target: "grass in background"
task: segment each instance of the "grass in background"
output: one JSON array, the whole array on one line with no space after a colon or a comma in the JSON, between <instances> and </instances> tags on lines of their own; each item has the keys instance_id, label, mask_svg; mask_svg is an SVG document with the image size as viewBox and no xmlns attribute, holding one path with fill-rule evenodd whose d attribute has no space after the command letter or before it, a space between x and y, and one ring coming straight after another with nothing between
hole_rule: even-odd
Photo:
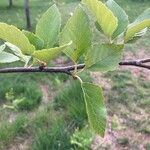
<instances>
[{"instance_id":1,"label":"grass in background","mask_svg":"<svg viewBox=\"0 0 150 150\"><path fill-rule=\"evenodd\" d=\"M28 119L23 122L25 124L23 130L19 129L21 125L21 122L18 126L18 130L16 130L17 119L18 117L12 122L14 123L9 123L9 121L4 121L4 115L2 120L2 117L1 119L1 123L0 134L2 138L0 138L0 141L3 148L4 148L11 143L12 143L16 136L25 136L26 134L34 139L35 139L32 145L32 149L38 150L53 149L51 150L59 149L57 150L73 148L74 147L71 143L70 138L76 128L80 128L84 126L87 120L86 121L87 118L83 96L80 88L80 83L77 81L71 81L63 90L59 89L60 91L57 96L55 100L55 110L53 109L53 105L49 103L49 106L42 106L38 108L40 109L35 109L31 112L30 113L20 112L22 114L22 118L23 118L25 113ZM85 81L89 81L92 79L87 75L83 74L82 77ZM6 112L5 116L8 120L8 118L11 112ZM59 78L58 76L57 80L62 80L66 79L62 76ZM4 110L0 112L4 114ZM22 135L18 134L20 133L24 133ZM23 86L27 86L26 84ZM19 116L16 114L15 112L16 116ZM50 77L53 78L55 77ZM19 84L14 84L17 85Z\"/></svg>"},{"instance_id":2,"label":"grass in background","mask_svg":"<svg viewBox=\"0 0 150 150\"><path fill-rule=\"evenodd\" d=\"M45 106L38 111L34 112L34 113L31 120L30 121L29 129L30 133L34 140L31 146L31 149L34 150L55 150L55 149L59 150L63 149L65 149L63 150L72 148L72 146L70 142L70 136L73 128L74 127L68 124L67 123L64 118L65 114L62 112L55 111L51 105L47 106Z\"/></svg>"},{"instance_id":3,"label":"grass in background","mask_svg":"<svg viewBox=\"0 0 150 150\"><path fill-rule=\"evenodd\" d=\"M56 113L57 111L58 115L57 117L57 115L55 115L55 120L54 121L52 117L51 120L51 124L47 124L41 128L38 127L38 130L35 135L35 139L33 143L32 148L34 150L50 150L48 149L55 150L62 150L79 148L80 147L75 144L71 144L71 137L75 131L76 128L80 128L84 127L87 122L87 116L85 108L85 105L82 92L81 89L80 83L77 81L71 81L71 82L67 84L67 86L63 88L63 90L60 89L60 94L59 92L54 101L54 108ZM88 75L82 74L82 78L86 81L91 81L91 79ZM83 137L88 135L86 135L85 132L81 133ZM88 141L91 136L89 138L89 136L85 139ZM87 144L88 146L89 142L83 144ZM60 117L61 116L60 120L58 116ZM83 140L81 143L84 142ZM41 122L37 123L40 124L40 123ZM54 115L54 114L50 114L53 115Z\"/></svg>"},{"instance_id":4,"label":"grass in background","mask_svg":"<svg viewBox=\"0 0 150 150\"><path fill-rule=\"evenodd\" d=\"M149 118L150 118L149 114L150 102L150 91L149 93L150 86L150 82L147 82L144 77L137 77L132 75L131 72L127 71L119 71L117 72L111 72L106 75L106 77L111 78L112 82L112 86L111 90L107 92L107 97L108 95L107 102L107 106L109 114L117 115L118 116L120 120L125 120L125 121L121 123L126 129L132 129L136 130L133 132L138 133L142 133L142 136L149 135L150 133ZM135 139L131 139L134 140L131 142L136 142ZM143 140L142 145L144 142ZM139 142L137 145L140 144Z\"/></svg>"},{"instance_id":5,"label":"grass in background","mask_svg":"<svg viewBox=\"0 0 150 150\"><path fill-rule=\"evenodd\" d=\"M35 128L37 129L34 135L34 139L35 139L32 145L32 149L35 150L50 150L48 149L55 150L60 150L71 149L75 148L75 144L71 144L71 139L70 139L76 128L80 128L84 126L87 122L87 117L85 109L85 105L82 93L80 89L81 89L80 84L78 81L71 81L71 82L67 84L67 85L63 90L59 89L60 92L59 92L54 101L54 110L51 111L51 114L47 113L44 110L44 113L40 113L37 117L40 119L35 119L33 122L34 125L36 121L37 128L36 126ZM90 81L91 79L88 75L82 74L82 78L86 81ZM43 115L44 115L48 116L43 120ZM46 121L49 120L50 124ZM39 120L38 124L37 120ZM82 135L84 136L84 132ZM48 114L50 115L45 115ZM44 124L42 123L45 122Z\"/></svg>"},{"instance_id":6,"label":"grass in background","mask_svg":"<svg viewBox=\"0 0 150 150\"><path fill-rule=\"evenodd\" d=\"M0 127L0 150L3 150L9 143L13 142L14 137L18 136L26 132L25 129L28 118L27 117L25 114L21 114L23 115L18 115L15 121L15 122L12 123L10 122L5 121L1 122Z\"/></svg>"},{"instance_id":7,"label":"grass in background","mask_svg":"<svg viewBox=\"0 0 150 150\"><path fill-rule=\"evenodd\" d=\"M129 108L130 106L130 102L133 103L137 104L141 104L144 100L149 99L150 95L149 91L148 93L150 86L150 82L148 82L142 77L138 77L132 76L131 72L127 71L119 71L117 72L111 72L106 75L108 77L112 79L113 85L112 83L112 88L109 94L109 103L121 103L127 105Z\"/></svg>"},{"instance_id":8,"label":"grass in background","mask_svg":"<svg viewBox=\"0 0 150 150\"><path fill-rule=\"evenodd\" d=\"M71 130L69 126L63 121L65 120L59 120L57 117L57 120L53 122L52 122L51 126L43 128L38 130L36 134L35 139L32 146L32 150L64 150L73 148L73 147L70 142L70 137L71 135L70 130Z\"/></svg>"},{"instance_id":9,"label":"grass in background","mask_svg":"<svg viewBox=\"0 0 150 150\"><path fill-rule=\"evenodd\" d=\"M33 149L45 150L45 147L48 147L48 149L53 146L53 144L49 142L53 142L57 139L57 143L55 146L55 147L59 145L56 145L61 142L62 144L66 145L66 142L63 142L64 139L63 138L65 134L66 136L65 140L66 139L69 144L68 135L69 131L67 130L68 129L64 130L65 126L64 121L63 123L61 117L62 119L63 114L58 113L54 111L50 105L45 106L39 108L41 109L38 109L31 113L19 113L13 122L5 121L4 120L1 122L0 129L0 150L8 149L7 148L11 142L12 144L17 136L18 138L17 142L19 143L19 137L24 137L22 136L29 137L33 137L31 138L35 139L33 145ZM16 144L15 142L14 146ZM64 125L64 129L63 127ZM55 140L54 138L55 136Z\"/></svg>"},{"instance_id":10,"label":"grass in background","mask_svg":"<svg viewBox=\"0 0 150 150\"><path fill-rule=\"evenodd\" d=\"M59 94L55 97L54 102L54 106L56 110L61 110L65 111L66 117L66 118L69 122L70 120L74 122L77 126L82 127L87 119L87 117L85 105L84 99L82 91L80 82L78 81L72 81L62 90L61 90ZM91 80L92 79L88 76L90 75L82 74L81 77L86 83L86 81L90 82Z\"/></svg>"},{"instance_id":11,"label":"grass in background","mask_svg":"<svg viewBox=\"0 0 150 150\"><path fill-rule=\"evenodd\" d=\"M32 109L37 105L39 104L42 98L42 94L39 87L38 83L31 79L29 76L20 74L16 74L14 75L10 75L0 76L0 80L4 82L0 82L0 96L1 102L3 99L3 101L9 105L9 104L14 103L15 106L19 109L31 110Z\"/></svg>"}]
</instances>

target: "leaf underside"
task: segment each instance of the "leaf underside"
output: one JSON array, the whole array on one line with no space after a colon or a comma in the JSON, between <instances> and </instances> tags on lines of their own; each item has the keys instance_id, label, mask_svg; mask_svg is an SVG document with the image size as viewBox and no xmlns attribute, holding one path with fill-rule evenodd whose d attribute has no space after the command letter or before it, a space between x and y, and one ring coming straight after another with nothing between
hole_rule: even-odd
<instances>
[{"instance_id":1,"label":"leaf underside","mask_svg":"<svg viewBox=\"0 0 150 150\"><path fill-rule=\"evenodd\" d=\"M19 57L20 61L25 62L25 67L27 65L31 58L31 56L24 55L20 49L14 45L8 42L5 42L5 45L12 51L15 56Z\"/></svg>"},{"instance_id":2,"label":"leaf underside","mask_svg":"<svg viewBox=\"0 0 150 150\"><path fill-rule=\"evenodd\" d=\"M10 53L5 52L1 52L0 55L0 63L12 63L13 62L21 60L19 58L19 57L16 56Z\"/></svg>"}]
</instances>

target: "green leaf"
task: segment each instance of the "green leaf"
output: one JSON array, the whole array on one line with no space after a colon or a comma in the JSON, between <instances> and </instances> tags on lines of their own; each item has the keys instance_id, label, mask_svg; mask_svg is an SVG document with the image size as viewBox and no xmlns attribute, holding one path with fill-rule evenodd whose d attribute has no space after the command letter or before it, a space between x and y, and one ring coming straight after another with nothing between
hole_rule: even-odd
<instances>
[{"instance_id":1,"label":"green leaf","mask_svg":"<svg viewBox=\"0 0 150 150\"><path fill-rule=\"evenodd\" d=\"M38 23L36 27L36 35L37 35L42 39L44 40L45 46L46 48L50 48L53 47L53 46L58 38L58 35L60 31L61 23L61 17L58 9L56 5L51 6L47 11L46 11L38 22Z\"/></svg>"},{"instance_id":2,"label":"green leaf","mask_svg":"<svg viewBox=\"0 0 150 150\"><path fill-rule=\"evenodd\" d=\"M81 85L83 90L84 96L88 118L90 125L95 132L97 134L101 135L103 137L105 133L106 125L106 115L107 117L106 108L104 102L104 98L102 93L102 89L98 86L90 83L83 82Z\"/></svg>"},{"instance_id":3,"label":"green leaf","mask_svg":"<svg viewBox=\"0 0 150 150\"><path fill-rule=\"evenodd\" d=\"M118 65L118 64L120 61L122 57L123 49L123 45L107 44L100 44L93 46L93 48L88 51L85 62L86 68L88 68L93 71L100 71L104 72L114 70Z\"/></svg>"},{"instance_id":4,"label":"green leaf","mask_svg":"<svg viewBox=\"0 0 150 150\"><path fill-rule=\"evenodd\" d=\"M70 45L73 43L71 42L67 44L62 46L48 49L39 50L35 51L32 55L33 57L39 60L47 63L51 60L58 56L62 51Z\"/></svg>"},{"instance_id":5,"label":"green leaf","mask_svg":"<svg viewBox=\"0 0 150 150\"><path fill-rule=\"evenodd\" d=\"M125 11L113 0L108 0L106 4L108 7L114 14L118 19L118 26L116 30L113 34L112 38L114 39L115 38L125 31L126 31L127 27L129 23L128 17Z\"/></svg>"},{"instance_id":6,"label":"green leaf","mask_svg":"<svg viewBox=\"0 0 150 150\"><path fill-rule=\"evenodd\" d=\"M17 61L21 60L19 58L19 57L16 56L10 53L5 52L1 52L0 55L0 63L9 63Z\"/></svg>"},{"instance_id":7,"label":"green leaf","mask_svg":"<svg viewBox=\"0 0 150 150\"><path fill-rule=\"evenodd\" d=\"M86 14L83 10L81 6L79 5L76 9L72 17L69 19L60 36L60 43L61 45L68 42L72 40L73 42L73 44L65 50L64 51L65 54L75 62L85 53L86 53L87 49L91 46L91 43L92 33L89 26L89 20Z\"/></svg>"},{"instance_id":8,"label":"green leaf","mask_svg":"<svg viewBox=\"0 0 150 150\"><path fill-rule=\"evenodd\" d=\"M96 0L83 0L83 4L84 2L90 9L95 16L97 20L97 21L101 27L101 28L105 34L109 37L111 37L116 29L117 29L118 24L118 20L114 15L110 9L108 9L108 7L100 1Z\"/></svg>"},{"instance_id":9,"label":"green leaf","mask_svg":"<svg viewBox=\"0 0 150 150\"><path fill-rule=\"evenodd\" d=\"M43 49L44 47L44 41L36 35L34 33L27 31L23 30L22 32L23 32L26 37L27 37L31 44L35 46L36 49Z\"/></svg>"},{"instance_id":10,"label":"green leaf","mask_svg":"<svg viewBox=\"0 0 150 150\"><path fill-rule=\"evenodd\" d=\"M25 62L25 65L26 67L31 58L31 56L24 55L20 49L16 46L8 42L5 42L5 45L9 47L10 51L11 49L12 51L16 56L20 58L20 61Z\"/></svg>"},{"instance_id":11,"label":"green leaf","mask_svg":"<svg viewBox=\"0 0 150 150\"><path fill-rule=\"evenodd\" d=\"M150 27L150 20L145 20L141 22L136 25L132 26L134 27L129 27L126 33L125 38L125 42L127 42L133 38L135 34L148 27Z\"/></svg>"},{"instance_id":12,"label":"green leaf","mask_svg":"<svg viewBox=\"0 0 150 150\"><path fill-rule=\"evenodd\" d=\"M126 32L125 37L125 42L127 42L132 39L135 35L136 34L140 32L144 29L148 27L150 27L150 8L148 9L141 14L132 24L130 24Z\"/></svg>"},{"instance_id":13,"label":"green leaf","mask_svg":"<svg viewBox=\"0 0 150 150\"><path fill-rule=\"evenodd\" d=\"M34 52L35 48L32 44L30 44L29 40L27 38L19 29L14 26L3 23L0 23L0 39L2 39L15 45L20 48L23 53L26 54L32 54Z\"/></svg>"},{"instance_id":14,"label":"green leaf","mask_svg":"<svg viewBox=\"0 0 150 150\"><path fill-rule=\"evenodd\" d=\"M5 44L4 44L0 46L0 54L3 50L4 52L4 50L6 46Z\"/></svg>"},{"instance_id":15,"label":"green leaf","mask_svg":"<svg viewBox=\"0 0 150 150\"><path fill-rule=\"evenodd\" d=\"M131 38L133 39L128 40L127 43L134 43L139 39L145 35L147 31L147 28L144 28L144 29L137 33L135 33L135 35Z\"/></svg>"}]
</instances>

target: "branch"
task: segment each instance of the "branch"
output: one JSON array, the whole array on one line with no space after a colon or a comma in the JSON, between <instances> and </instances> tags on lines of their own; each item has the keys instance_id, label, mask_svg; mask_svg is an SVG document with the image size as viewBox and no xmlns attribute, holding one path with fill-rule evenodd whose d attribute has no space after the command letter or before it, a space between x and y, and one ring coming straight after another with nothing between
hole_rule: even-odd
<instances>
[{"instance_id":1,"label":"branch","mask_svg":"<svg viewBox=\"0 0 150 150\"><path fill-rule=\"evenodd\" d=\"M32 67L28 68L22 67L8 68L4 68L0 69L0 73L24 73L35 72L33 73L39 72L54 73L64 73L70 75L71 75L71 73L75 68L75 66L68 66L66 67ZM86 66L83 64L79 64L77 67L78 70L82 69Z\"/></svg>"},{"instance_id":2,"label":"branch","mask_svg":"<svg viewBox=\"0 0 150 150\"><path fill-rule=\"evenodd\" d=\"M126 66L124 65L129 66L134 66L148 69L150 70L150 65L146 65L145 63L150 63L150 59L145 59L141 60L129 61L120 62L119 65L122 66Z\"/></svg>"},{"instance_id":3,"label":"branch","mask_svg":"<svg viewBox=\"0 0 150 150\"><path fill-rule=\"evenodd\" d=\"M7 68L0 68L0 73L27 73L32 72L34 73L39 72L54 73L64 73L70 75L72 75L72 70L73 72L75 68L74 64L73 66L59 67L33 67L27 68L23 67ZM133 66L149 69L150 71L150 65L146 65L145 63L149 63L150 61L150 59L146 59L142 60L128 61L126 61L120 62L119 65L122 66ZM77 70L84 69L85 65L86 64L81 64L77 65Z\"/></svg>"}]
</instances>

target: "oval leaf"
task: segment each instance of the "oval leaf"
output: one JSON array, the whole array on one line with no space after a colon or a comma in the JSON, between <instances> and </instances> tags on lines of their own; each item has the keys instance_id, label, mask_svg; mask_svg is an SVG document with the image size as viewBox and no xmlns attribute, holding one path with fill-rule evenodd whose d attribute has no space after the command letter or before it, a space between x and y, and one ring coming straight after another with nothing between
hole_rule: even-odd
<instances>
[{"instance_id":1,"label":"oval leaf","mask_svg":"<svg viewBox=\"0 0 150 150\"><path fill-rule=\"evenodd\" d=\"M111 37L114 32L117 28L118 24L118 20L114 15L110 9L109 10L107 6L100 1L96 0L83 0L83 4L84 2L90 9L95 16L97 20L97 21L101 27L101 28L105 34L106 35L109 37Z\"/></svg>"},{"instance_id":2,"label":"oval leaf","mask_svg":"<svg viewBox=\"0 0 150 150\"><path fill-rule=\"evenodd\" d=\"M32 54L34 52L35 48L32 44L30 44L29 40L27 38L19 29L14 26L3 23L0 23L0 39L2 39L15 45L20 48L23 53L26 54Z\"/></svg>"},{"instance_id":3,"label":"oval leaf","mask_svg":"<svg viewBox=\"0 0 150 150\"><path fill-rule=\"evenodd\" d=\"M82 88L84 95L85 102L86 106L86 110L88 115L88 118L90 125L95 132L97 134L101 135L103 137L105 133L106 125L106 115L107 117L106 108L104 102L104 98L102 93L102 89L98 86L90 83L83 82L82 84Z\"/></svg>"},{"instance_id":4,"label":"oval leaf","mask_svg":"<svg viewBox=\"0 0 150 150\"><path fill-rule=\"evenodd\" d=\"M58 8L57 9L56 5L51 6L47 11L46 11L38 22L36 28L36 35L37 35L42 39L44 40L45 46L46 48L50 48L53 47L53 46L58 38L58 34L60 30L61 24L61 18Z\"/></svg>"},{"instance_id":5,"label":"oval leaf","mask_svg":"<svg viewBox=\"0 0 150 150\"><path fill-rule=\"evenodd\" d=\"M108 0L106 4L108 7L114 14L118 19L118 26L116 30L113 34L112 38L114 39L115 38L125 31L126 31L126 29L129 23L128 17L125 11L113 0Z\"/></svg>"},{"instance_id":6,"label":"oval leaf","mask_svg":"<svg viewBox=\"0 0 150 150\"><path fill-rule=\"evenodd\" d=\"M60 43L61 45L68 42L72 40L73 42L73 44L65 50L64 51L65 54L75 62L85 53L86 53L87 49L91 46L91 43L92 33L89 26L89 22L88 18L86 14L81 7L82 6L78 6L75 11L73 16L69 19L60 36Z\"/></svg>"},{"instance_id":7,"label":"oval leaf","mask_svg":"<svg viewBox=\"0 0 150 150\"><path fill-rule=\"evenodd\" d=\"M123 45L107 44L102 44L100 45L101 44L93 46L93 48L89 50L86 56L86 58L85 62L86 68L88 68L93 71L103 71L101 72L111 71L115 69L118 65L121 60L123 51Z\"/></svg>"},{"instance_id":8,"label":"oval leaf","mask_svg":"<svg viewBox=\"0 0 150 150\"><path fill-rule=\"evenodd\" d=\"M139 39L145 35L148 29L146 28L145 28L139 32L134 34L134 35L131 39L126 42L128 43L134 43Z\"/></svg>"},{"instance_id":9,"label":"oval leaf","mask_svg":"<svg viewBox=\"0 0 150 150\"><path fill-rule=\"evenodd\" d=\"M27 31L23 30L22 32L23 32L26 37L27 37L31 44L35 46L36 49L43 49L44 47L44 41L36 35L34 33Z\"/></svg>"},{"instance_id":10,"label":"oval leaf","mask_svg":"<svg viewBox=\"0 0 150 150\"><path fill-rule=\"evenodd\" d=\"M141 14L132 24L130 24L126 32L125 37L125 42L127 42L131 40L135 35L135 34L139 33L144 29L148 27L150 27L150 8L148 9Z\"/></svg>"},{"instance_id":11,"label":"oval leaf","mask_svg":"<svg viewBox=\"0 0 150 150\"><path fill-rule=\"evenodd\" d=\"M19 57L16 56L10 53L5 52L1 52L0 55L0 63L9 63L17 61L21 60L19 58Z\"/></svg>"},{"instance_id":12,"label":"oval leaf","mask_svg":"<svg viewBox=\"0 0 150 150\"><path fill-rule=\"evenodd\" d=\"M35 51L32 55L33 57L39 60L47 63L51 60L58 56L62 51L70 45L73 43L71 42L67 44L62 46L48 49L39 50Z\"/></svg>"},{"instance_id":13,"label":"oval leaf","mask_svg":"<svg viewBox=\"0 0 150 150\"><path fill-rule=\"evenodd\" d=\"M148 27L150 27L150 18L149 20L145 20L131 27L129 27L126 33L125 38L125 42L127 42L133 38L135 34L140 32L142 30Z\"/></svg>"}]
</instances>

